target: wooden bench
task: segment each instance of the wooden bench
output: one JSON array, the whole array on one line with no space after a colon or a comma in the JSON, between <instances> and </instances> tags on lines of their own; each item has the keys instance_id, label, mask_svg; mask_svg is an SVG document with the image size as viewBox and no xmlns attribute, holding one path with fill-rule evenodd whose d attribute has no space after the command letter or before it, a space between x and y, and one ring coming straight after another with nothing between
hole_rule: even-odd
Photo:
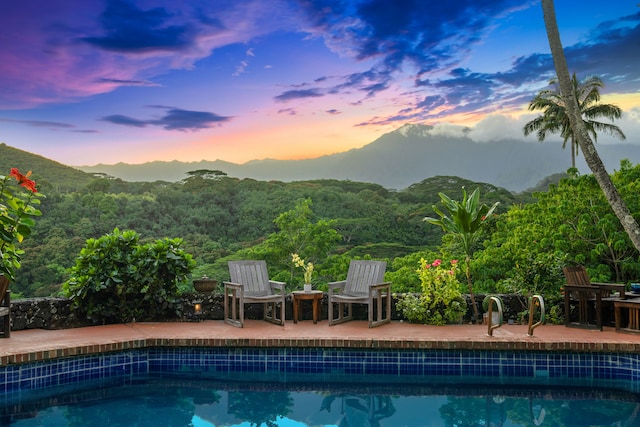
<instances>
[{"instance_id":1,"label":"wooden bench","mask_svg":"<svg viewBox=\"0 0 640 427\"><path fill-rule=\"evenodd\" d=\"M8 289L9 284L9 280L4 276L0 276L0 338L10 338L10 321L11 309L10 292Z\"/></svg>"},{"instance_id":2,"label":"wooden bench","mask_svg":"<svg viewBox=\"0 0 640 427\"><path fill-rule=\"evenodd\" d=\"M629 299L614 301L615 321L615 330L618 332L623 331L640 333L640 298L631 298ZM623 320L622 309L626 309L627 313L625 327L622 326Z\"/></svg>"}]
</instances>

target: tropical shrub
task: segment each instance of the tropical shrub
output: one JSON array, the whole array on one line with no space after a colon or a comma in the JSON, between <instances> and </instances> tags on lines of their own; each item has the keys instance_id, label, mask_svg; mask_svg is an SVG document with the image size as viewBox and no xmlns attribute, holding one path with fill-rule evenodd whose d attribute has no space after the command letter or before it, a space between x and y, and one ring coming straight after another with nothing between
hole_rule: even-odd
<instances>
[{"instance_id":1,"label":"tropical shrub","mask_svg":"<svg viewBox=\"0 0 640 427\"><path fill-rule=\"evenodd\" d=\"M469 196L463 186L462 192L464 197L459 202L453 200L443 193L438 193L446 213L434 205L433 209L440 218L425 217L424 220L431 224L439 226L449 236L457 243L464 254L465 272L468 289L471 299L475 320L479 321L479 313L475 300L471 275L471 261L480 241L484 236L483 231L483 225L490 219L500 202L496 202L490 207L480 203L480 195L479 188L476 188Z\"/></svg>"},{"instance_id":2,"label":"tropical shrub","mask_svg":"<svg viewBox=\"0 0 640 427\"><path fill-rule=\"evenodd\" d=\"M17 168L11 168L9 176L0 176L0 273L5 275L11 281L15 280L16 271L21 265L22 256L25 252L17 246L25 237L29 236L35 224L35 218L41 215L41 211L35 208L40 202L39 198L45 197L37 191L36 182L30 179L31 171L23 175Z\"/></svg>"},{"instance_id":3,"label":"tropical shrub","mask_svg":"<svg viewBox=\"0 0 640 427\"><path fill-rule=\"evenodd\" d=\"M456 260L452 260L448 269L443 266L441 260L437 259L432 263L428 263L423 257L420 261L420 267L417 271L420 280L422 291L420 295L408 294L399 297L396 307L411 323L422 323L436 325L442 325L450 323L459 323L466 312L467 305L460 291L460 283L457 277L459 268Z\"/></svg>"},{"instance_id":4,"label":"tropical shrub","mask_svg":"<svg viewBox=\"0 0 640 427\"><path fill-rule=\"evenodd\" d=\"M70 270L70 277L63 285L63 294L72 299L72 308L95 323L127 322L139 319L155 320L177 315L175 301L179 295L179 286L185 283L195 265L191 255L181 249L182 240L165 238L151 243L139 244L139 234L134 231L128 230L121 232L116 228L113 232L96 239L88 239L76 260L76 264Z\"/></svg>"}]
</instances>

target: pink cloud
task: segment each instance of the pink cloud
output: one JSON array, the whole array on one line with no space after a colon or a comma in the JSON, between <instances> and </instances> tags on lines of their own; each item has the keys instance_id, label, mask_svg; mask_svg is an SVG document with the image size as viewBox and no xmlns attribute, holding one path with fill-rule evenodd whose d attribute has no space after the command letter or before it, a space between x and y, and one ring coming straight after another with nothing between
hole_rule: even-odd
<instances>
[{"instance_id":1,"label":"pink cloud","mask_svg":"<svg viewBox=\"0 0 640 427\"><path fill-rule=\"evenodd\" d=\"M180 49L166 50L113 51L87 41L106 37L103 25L106 2L91 0L72 2L65 0L28 1L3 3L0 24L2 28L0 59L0 109L22 109L49 103L72 102L81 98L109 92L122 85L141 84L153 84L153 78L172 69L193 67L196 61L209 55L217 47L248 40L256 35L272 31L271 25L260 21L266 14L263 9L267 7L261 1L251 5L246 2L238 3L228 10L209 10L206 15L217 19L216 25L188 16L202 11L197 11L186 2L157 2L154 6L135 5L136 11L145 13L155 8L166 11L167 25L190 25L189 39Z\"/></svg>"}]
</instances>

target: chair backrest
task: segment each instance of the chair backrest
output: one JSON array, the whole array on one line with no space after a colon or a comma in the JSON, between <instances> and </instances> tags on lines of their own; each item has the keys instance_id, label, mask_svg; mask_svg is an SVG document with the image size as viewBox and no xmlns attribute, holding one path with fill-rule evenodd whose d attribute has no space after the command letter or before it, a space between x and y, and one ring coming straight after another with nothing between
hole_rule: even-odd
<instances>
[{"instance_id":1,"label":"chair backrest","mask_svg":"<svg viewBox=\"0 0 640 427\"><path fill-rule=\"evenodd\" d=\"M272 294L269 281L266 263L263 259L258 261L228 261L231 282L237 283L243 286L245 295L248 296L263 296Z\"/></svg>"},{"instance_id":2,"label":"chair backrest","mask_svg":"<svg viewBox=\"0 0 640 427\"><path fill-rule=\"evenodd\" d=\"M344 290L344 294L353 295L358 295L365 296L369 294L369 286L384 282L384 276L386 268L386 261L357 260L351 260Z\"/></svg>"},{"instance_id":3,"label":"chair backrest","mask_svg":"<svg viewBox=\"0 0 640 427\"><path fill-rule=\"evenodd\" d=\"M570 266L568 267L564 267L563 271L568 285L579 286L592 286L587 272L584 266Z\"/></svg>"}]
</instances>

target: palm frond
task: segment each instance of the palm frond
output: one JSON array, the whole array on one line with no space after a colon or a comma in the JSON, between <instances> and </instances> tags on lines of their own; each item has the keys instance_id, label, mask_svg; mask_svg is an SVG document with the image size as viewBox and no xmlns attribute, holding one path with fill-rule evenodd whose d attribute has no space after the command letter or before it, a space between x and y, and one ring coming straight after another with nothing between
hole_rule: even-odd
<instances>
[{"instance_id":1,"label":"palm frond","mask_svg":"<svg viewBox=\"0 0 640 427\"><path fill-rule=\"evenodd\" d=\"M567 142L571 141L573 154L573 146L576 142L557 79L553 79L548 83L555 88L541 90L529 104L528 109L532 111L541 110L542 114L524 125L523 130L525 136L535 132L539 141L544 141L549 134L559 133L563 140L562 149L566 147ZM625 135L619 127L613 124L600 122L594 119L603 117L613 121L621 117L623 111L618 107L611 104L600 104L600 89L604 87L602 80L596 76L589 76L580 82L574 72L571 79L573 94L577 99L580 112L588 132L596 142L598 132L604 132L621 139L626 139Z\"/></svg>"}]
</instances>

